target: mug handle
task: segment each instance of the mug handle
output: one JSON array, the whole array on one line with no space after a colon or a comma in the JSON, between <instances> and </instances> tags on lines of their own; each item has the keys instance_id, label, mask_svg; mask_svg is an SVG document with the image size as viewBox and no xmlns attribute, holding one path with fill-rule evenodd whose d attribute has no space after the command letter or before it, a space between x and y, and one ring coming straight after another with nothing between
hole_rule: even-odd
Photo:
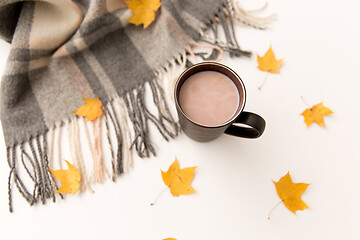
<instances>
[{"instance_id":1,"label":"mug handle","mask_svg":"<svg viewBox=\"0 0 360 240\"><path fill-rule=\"evenodd\" d=\"M250 138L256 138L260 137L263 133L265 129L265 124L266 126L265 120L260 116L254 113L248 112L242 112L236 119L225 131L225 133L231 135L239 137ZM248 127L242 127L234 125L234 123L239 123L244 124L250 126Z\"/></svg>"}]
</instances>

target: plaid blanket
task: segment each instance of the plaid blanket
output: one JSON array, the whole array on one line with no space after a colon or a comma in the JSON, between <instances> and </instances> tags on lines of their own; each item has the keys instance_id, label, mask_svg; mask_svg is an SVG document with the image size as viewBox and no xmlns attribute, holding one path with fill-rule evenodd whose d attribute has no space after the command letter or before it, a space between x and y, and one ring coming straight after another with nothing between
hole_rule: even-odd
<instances>
[{"instance_id":1,"label":"plaid blanket","mask_svg":"<svg viewBox=\"0 0 360 240\"><path fill-rule=\"evenodd\" d=\"M80 170L82 185L91 190L89 178L86 173L86 164L82 158L79 134L86 134L93 159L93 171L96 181L101 182L107 171L102 156L101 126L106 126L108 145L111 152L111 176L114 181L118 175L128 170L131 165L129 149L134 149L141 158L156 154L150 139L148 123L152 122L166 140L176 137L180 130L177 122L171 114L166 102L166 88L163 81L164 75L176 67L184 68L190 64L187 54L195 55L192 50L206 29L212 29L214 37L212 43L215 49L209 57L202 57L207 60L217 58L222 50L228 51L233 55L238 56L249 53L239 50L232 27L232 14L234 9L230 2L225 0L162 0L162 7L156 14L156 20L147 29L127 23L131 13L122 0L48 0L36 1L2 0L0 4L0 36L11 43L11 49L1 83L1 118L7 149L7 160L10 166L9 185L9 203L11 212L11 189L14 184L21 194L31 205L37 202L45 203L47 198L55 199L56 184L48 169L54 167L54 148L61 148L61 127L68 130L74 165ZM72 113L84 103L83 98L94 98L98 96L103 104L104 117L96 123L85 124L86 132L80 132L81 119ZM225 33L226 42L217 41L217 25L222 25ZM146 92L150 92L153 108L149 107L145 97ZM18 172L20 167L26 168L26 174L22 176ZM29 188L24 179L33 183ZM111 137L110 131L114 132L116 137Z\"/></svg>"}]
</instances>

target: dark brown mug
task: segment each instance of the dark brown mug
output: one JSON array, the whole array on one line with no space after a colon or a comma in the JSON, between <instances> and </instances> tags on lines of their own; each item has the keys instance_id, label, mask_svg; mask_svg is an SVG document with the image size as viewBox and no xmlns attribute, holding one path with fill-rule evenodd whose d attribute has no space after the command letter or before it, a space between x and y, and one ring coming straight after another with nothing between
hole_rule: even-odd
<instances>
[{"instance_id":1,"label":"dark brown mug","mask_svg":"<svg viewBox=\"0 0 360 240\"><path fill-rule=\"evenodd\" d=\"M187 136L196 141L203 142L207 142L215 139L223 133L239 137L250 138L257 138L261 136L265 128L265 120L260 116L254 113L243 111L245 106L246 98L246 90L243 82L239 76L230 68L222 64L211 62L203 62L194 65L184 71L179 77L176 83L174 92L175 94L175 102L181 128ZM181 107L179 98L181 87L189 77L203 71L214 71L223 74L233 81L239 93L239 103L235 113L232 117L223 123L218 125L211 126L199 124L187 116ZM246 125L244 128L235 124L237 123Z\"/></svg>"}]
</instances>

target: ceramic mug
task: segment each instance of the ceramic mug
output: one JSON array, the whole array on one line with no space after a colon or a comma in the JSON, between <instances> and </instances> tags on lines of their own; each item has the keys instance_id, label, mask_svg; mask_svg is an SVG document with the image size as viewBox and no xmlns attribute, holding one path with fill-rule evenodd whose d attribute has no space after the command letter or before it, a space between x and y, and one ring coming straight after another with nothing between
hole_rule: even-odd
<instances>
[{"instance_id":1,"label":"ceramic mug","mask_svg":"<svg viewBox=\"0 0 360 240\"><path fill-rule=\"evenodd\" d=\"M246 103L246 90L243 82L239 76L230 68L222 64L211 62L203 62L194 65L184 71L177 80L174 92L175 98L175 102L181 128L187 136L196 141L203 142L207 142L215 139L224 133L238 137L249 138L258 138L263 134L265 127L265 120L260 116L254 113L243 111ZM181 89L184 83L193 75L204 71L209 72L214 72L222 74L232 81L236 88L238 95L238 101L237 108L234 108L235 112L229 119L219 124L212 125L210 124L199 123L187 115L181 105L180 96ZM238 126L240 125L246 125L244 126Z\"/></svg>"}]
</instances>

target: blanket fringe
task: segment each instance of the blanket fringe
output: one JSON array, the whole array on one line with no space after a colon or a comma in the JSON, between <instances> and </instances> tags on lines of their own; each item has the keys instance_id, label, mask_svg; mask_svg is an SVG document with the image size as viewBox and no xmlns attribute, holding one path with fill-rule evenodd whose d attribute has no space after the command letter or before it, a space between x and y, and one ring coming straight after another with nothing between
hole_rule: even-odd
<instances>
[{"instance_id":1,"label":"blanket fringe","mask_svg":"<svg viewBox=\"0 0 360 240\"><path fill-rule=\"evenodd\" d=\"M72 160L73 158L75 168L77 168L79 172L81 178L80 183L80 190L83 191L86 187L90 192L94 192L90 185L90 183L86 173L85 164L83 159L82 150L80 142L79 127L79 119L80 118L76 117L72 120L68 120L67 125L67 132L69 141L68 141L72 147L70 148L71 156ZM59 148L58 151L60 150Z\"/></svg>"},{"instance_id":2,"label":"blanket fringe","mask_svg":"<svg viewBox=\"0 0 360 240\"><path fill-rule=\"evenodd\" d=\"M187 55L187 51L184 51L180 53L179 52L178 56L170 60L166 66L164 68L160 69L156 72L157 78L157 82L161 89L167 89L168 99L170 99L170 101L174 101L174 90L177 78L179 77L182 72L186 69L186 65L188 61Z\"/></svg>"},{"instance_id":3,"label":"blanket fringe","mask_svg":"<svg viewBox=\"0 0 360 240\"><path fill-rule=\"evenodd\" d=\"M133 166L133 159L132 152L129 151L132 141L131 135L129 130L129 126L128 122L127 113L125 106L124 100L122 98L116 97L113 102L118 104L112 104L112 108L114 113L115 118L115 122L117 122L117 125L119 129L119 138L122 137L122 144L123 142L122 149L124 150L118 149L118 154L117 154L119 157L123 155L122 167L122 171L125 173L129 172L130 168L134 167Z\"/></svg>"},{"instance_id":4,"label":"blanket fringe","mask_svg":"<svg viewBox=\"0 0 360 240\"><path fill-rule=\"evenodd\" d=\"M148 82L152 95L154 104L157 108L157 116L150 112L145 103L145 85L141 85L134 90L130 92L123 98L129 118L132 124L134 132L134 139L130 147L135 149L140 157L150 157L150 155L156 156L155 150L150 140L148 121L152 122L156 127L164 139L168 142L170 138L175 138L181 130L178 124L173 118L165 101L165 93L156 80L152 81Z\"/></svg>"},{"instance_id":5,"label":"blanket fringe","mask_svg":"<svg viewBox=\"0 0 360 240\"><path fill-rule=\"evenodd\" d=\"M81 176L80 191L88 190L94 192L91 186L92 182L101 183L106 178L111 178L113 182L122 174L129 171L133 165L132 153L128 150L134 149L140 157L156 156L155 148L150 138L149 122L153 124L166 141L176 137L180 133L180 128L177 122L173 117L167 103L162 81L159 77L140 86L121 97L115 97L103 106L104 117L91 122L81 121L80 117L75 116L71 119L56 124L44 134L35 136L23 143L7 147L7 161L10 168L8 183L9 211L13 212L12 200L13 184L17 188L20 194L31 206L39 202L45 205L47 198L56 201L55 193L58 189L57 182L48 169L63 168L61 151L68 145L72 163L78 170ZM87 175L88 164L84 162L83 152L86 145L93 160L91 176ZM103 153L104 149L110 153L111 175L107 169ZM104 133L106 137L107 146L102 144L102 125L106 126ZM80 137L81 133L85 138L85 146L82 146ZM67 136L67 143L64 145L63 130ZM31 186L25 183L25 177L28 182L32 182ZM147 104L150 95L151 103ZM61 199L64 196L60 194Z\"/></svg>"},{"instance_id":6,"label":"blanket fringe","mask_svg":"<svg viewBox=\"0 0 360 240\"><path fill-rule=\"evenodd\" d=\"M267 16L263 17L258 16L258 13L260 13L264 11L267 7L269 2L265 2L263 6L257 9L251 10L246 10L242 8L238 0L227 0L228 2L228 6L229 6L228 10L234 19L236 23L253 27L261 30L268 29L270 24L271 23L276 20L276 16L275 14L271 14Z\"/></svg>"},{"instance_id":7,"label":"blanket fringe","mask_svg":"<svg viewBox=\"0 0 360 240\"><path fill-rule=\"evenodd\" d=\"M49 197L55 203L55 191L57 188L53 177L48 170L49 166L48 155L47 150L48 146L46 136L42 135L31 138L25 143L22 143L16 146L15 145L7 148L7 160L10 170L8 181L9 207L9 211L13 212L12 203L12 183L13 181L22 197L31 205L32 205L40 201L44 204ZM28 190L28 186L25 185L20 175L27 175L33 183L32 191ZM19 174L19 161L21 161L24 172L23 174Z\"/></svg>"},{"instance_id":8,"label":"blanket fringe","mask_svg":"<svg viewBox=\"0 0 360 240\"><path fill-rule=\"evenodd\" d=\"M229 53L231 57L250 56L251 52L242 50L239 46L237 39L235 35L234 27L234 23L248 26L259 29L268 29L270 24L276 19L276 15L273 14L263 17L258 16L257 14L263 11L267 6L267 2L261 8L253 10L245 10L242 8L237 0L227 0L227 4L224 5L223 8L218 11L213 20L210 21L207 26L210 31L205 32L205 31L201 33L201 40L214 46L216 46ZM218 50L213 50L211 54L207 58L204 53L197 54L207 61L216 59L220 53ZM225 36L225 40L221 39L220 40L218 26L220 25L222 28ZM192 65L191 63L186 64L188 67ZM209 36L211 32L212 36Z\"/></svg>"}]
</instances>

